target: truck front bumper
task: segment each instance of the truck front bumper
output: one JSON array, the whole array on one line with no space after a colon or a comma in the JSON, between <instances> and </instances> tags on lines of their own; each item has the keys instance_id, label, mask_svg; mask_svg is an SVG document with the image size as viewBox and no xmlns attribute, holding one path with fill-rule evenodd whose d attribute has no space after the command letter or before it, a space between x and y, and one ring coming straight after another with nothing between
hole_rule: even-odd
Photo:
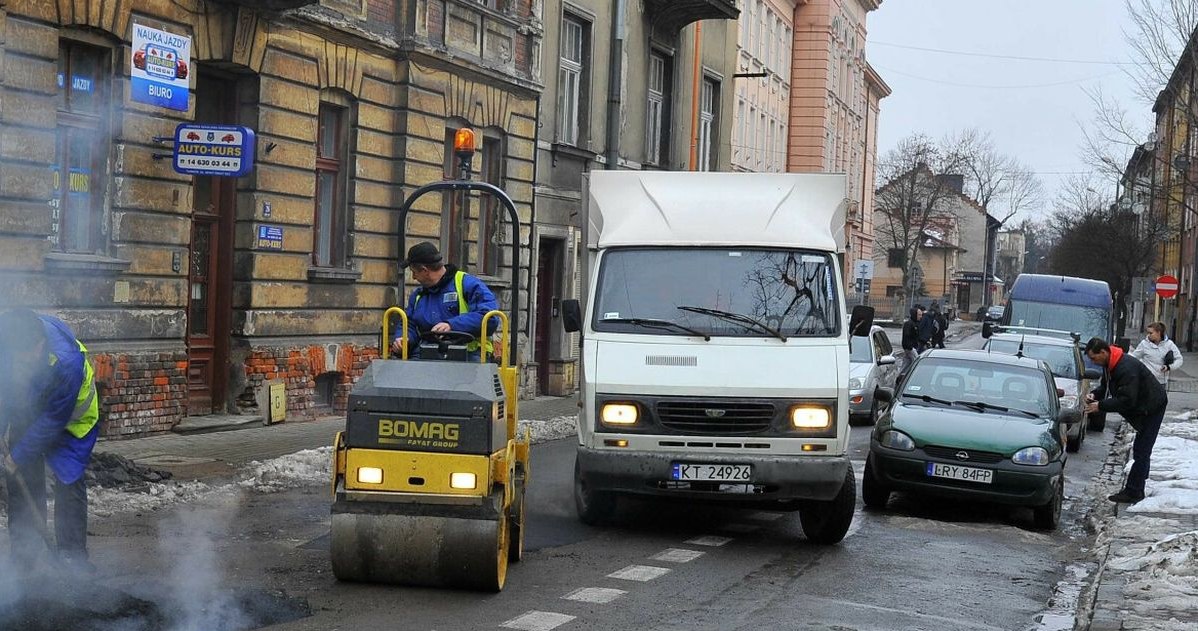
<instances>
[{"instance_id":1,"label":"truck front bumper","mask_svg":"<svg viewBox=\"0 0 1198 631\"><path fill-rule=\"evenodd\" d=\"M577 454L579 474L588 488L596 491L734 502L749 502L799 500L831 500L839 493L851 465L847 456L787 455L767 456L741 453L727 454L625 451L579 447ZM753 466L749 482L680 482L671 479L674 463L699 464L732 464Z\"/></svg>"}]
</instances>

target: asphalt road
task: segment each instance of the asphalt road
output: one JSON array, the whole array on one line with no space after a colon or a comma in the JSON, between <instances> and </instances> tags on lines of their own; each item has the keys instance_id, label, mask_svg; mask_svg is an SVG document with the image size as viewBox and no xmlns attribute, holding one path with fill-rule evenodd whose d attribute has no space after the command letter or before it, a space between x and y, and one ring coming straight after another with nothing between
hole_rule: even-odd
<instances>
[{"instance_id":1,"label":"asphalt road","mask_svg":"<svg viewBox=\"0 0 1198 631\"><path fill-rule=\"evenodd\" d=\"M895 495L886 511L857 510L849 536L839 545L823 547L806 542L796 513L700 508L659 502L623 501L615 525L601 529L584 526L575 518L571 490L575 441L568 439L534 446L525 561L511 568L506 589L499 594L338 583L328 565L328 490L322 487L269 495L231 492L218 502L143 515L114 516L94 523L92 543L103 584L141 595L166 607L198 607L202 616L219 607L247 609L247 620L261 608L264 589L282 613L310 607L311 615L272 628L291 630L364 629L456 630L461 629L730 629L925 630L1038 628L1038 620L1071 559L1081 557L1085 536L1076 499L1101 464L1112 437L1109 426L1105 434L1090 434L1081 451L1068 457L1064 524L1057 533L1034 531L1030 510ZM868 445L869 428L853 428L850 451L859 481ZM974 335L958 345L976 347L981 341Z\"/></svg>"}]
</instances>

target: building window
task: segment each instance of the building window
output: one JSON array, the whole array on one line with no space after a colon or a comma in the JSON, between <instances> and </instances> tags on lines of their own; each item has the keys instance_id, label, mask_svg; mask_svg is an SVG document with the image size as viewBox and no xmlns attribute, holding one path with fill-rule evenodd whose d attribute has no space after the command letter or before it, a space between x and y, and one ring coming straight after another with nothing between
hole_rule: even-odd
<instances>
[{"instance_id":1,"label":"building window","mask_svg":"<svg viewBox=\"0 0 1198 631\"><path fill-rule=\"evenodd\" d=\"M670 60L660 53L652 52L650 56L648 90L646 142L646 162L655 165L663 165L667 162L670 121L670 88L672 84L672 76Z\"/></svg>"},{"instance_id":2,"label":"building window","mask_svg":"<svg viewBox=\"0 0 1198 631\"><path fill-rule=\"evenodd\" d=\"M587 122L587 79L587 58L589 50L589 23L567 13L563 18L561 34L561 50L558 83L558 123L557 136L560 143L579 146L584 139Z\"/></svg>"},{"instance_id":3,"label":"building window","mask_svg":"<svg viewBox=\"0 0 1198 631\"><path fill-rule=\"evenodd\" d=\"M702 85L701 92L699 126L699 171L711 171L718 167L718 149L717 130L719 95L719 82L709 78L704 78Z\"/></svg>"},{"instance_id":4,"label":"building window","mask_svg":"<svg viewBox=\"0 0 1198 631\"><path fill-rule=\"evenodd\" d=\"M905 252L902 248L892 248L888 250L887 266L891 268L900 268L904 267L906 259Z\"/></svg>"},{"instance_id":5,"label":"building window","mask_svg":"<svg viewBox=\"0 0 1198 631\"><path fill-rule=\"evenodd\" d=\"M322 102L319 107L316 170L316 198L314 222L313 265L320 267L344 266L346 261L346 193L348 142L347 144L348 108L334 103Z\"/></svg>"},{"instance_id":6,"label":"building window","mask_svg":"<svg viewBox=\"0 0 1198 631\"><path fill-rule=\"evenodd\" d=\"M478 256L476 271L486 275L498 275L501 258L501 249L504 237L502 225L506 210L494 195L483 195L480 203ZM486 182L503 190L505 177L504 143L501 136L488 134L483 137L482 146L482 165L481 178Z\"/></svg>"},{"instance_id":7,"label":"building window","mask_svg":"<svg viewBox=\"0 0 1198 631\"><path fill-rule=\"evenodd\" d=\"M107 104L109 100L109 51L64 39L60 44L57 79L59 90L55 162L51 169L53 186L51 240L59 251L93 254L102 250L102 243L105 190L102 184L106 173L109 148Z\"/></svg>"}]
</instances>

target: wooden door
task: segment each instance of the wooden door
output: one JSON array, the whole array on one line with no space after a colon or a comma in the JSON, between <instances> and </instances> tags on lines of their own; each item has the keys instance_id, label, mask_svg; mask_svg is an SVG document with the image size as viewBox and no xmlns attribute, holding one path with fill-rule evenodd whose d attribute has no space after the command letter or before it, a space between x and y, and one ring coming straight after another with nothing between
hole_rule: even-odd
<instances>
[{"instance_id":1,"label":"wooden door","mask_svg":"<svg viewBox=\"0 0 1198 631\"><path fill-rule=\"evenodd\" d=\"M535 346L534 356L538 367L538 394L548 394L551 365L552 326L556 315L556 303L559 295L558 261L561 241L553 239L541 239L539 249L537 271Z\"/></svg>"},{"instance_id":2,"label":"wooden door","mask_svg":"<svg viewBox=\"0 0 1198 631\"><path fill-rule=\"evenodd\" d=\"M188 415L204 415L224 410L230 336L232 269L232 233L235 205L236 179L227 177L194 176L192 192L193 209L188 271L188 299L186 340L188 355ZM234 83L203 73L197 81L196 123L234 124L236 113L236 91Z\"/></svg>"}]
</instances>

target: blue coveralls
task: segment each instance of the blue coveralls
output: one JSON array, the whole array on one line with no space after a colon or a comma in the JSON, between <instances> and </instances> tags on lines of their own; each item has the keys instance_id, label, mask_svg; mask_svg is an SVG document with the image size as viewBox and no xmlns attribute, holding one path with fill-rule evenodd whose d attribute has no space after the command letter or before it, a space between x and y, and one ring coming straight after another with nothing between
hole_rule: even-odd
<instances>
[{"instance_id":1,"label":"blue coveralls","mask_svg":"<svg viewBox=\"0 0 1198 631\"><path fill-rule=\"evenodd\" d=\"M27 560L43 547L34 521L46 514L45 469L48 464L55 478L55 533L59 552L65 559L86 561L87 498L84 474L98 436L98 404L93 372L88 365L85 350L65 323L51 316L41 315L47 343L45 364L36 366L36 374L22 388L10 381L3 402L12 457L33 498L34 506L28 505L13 476L8 476L9 530L14 557Z\"/></svg>"},{"instance_id":2,"label":"blue coveralls","mask_svg":"<svg viewBox=\"0 0 1198 631\"><path fill-rule=\"evenodd\" d=\"M419 344L419 333L430 331L437 323L447 322L452 330L471 334L480 339L482 319L487 312L497 309L497 302L491 290L477 277L458 271L454 265L448 265L444 275L438 284L429 288L419 287L410 294L406 310L409 320L408 334L410 350ZM455 278L458 273L462 274L461 285L468 310L463 313L460 308L459 297L456 288ZM478 343L468 346L470 360L478 360L480 356ZM494 319L487 324L492 333L498 325L498 321Z\"/></svg>"}]
</instances>

